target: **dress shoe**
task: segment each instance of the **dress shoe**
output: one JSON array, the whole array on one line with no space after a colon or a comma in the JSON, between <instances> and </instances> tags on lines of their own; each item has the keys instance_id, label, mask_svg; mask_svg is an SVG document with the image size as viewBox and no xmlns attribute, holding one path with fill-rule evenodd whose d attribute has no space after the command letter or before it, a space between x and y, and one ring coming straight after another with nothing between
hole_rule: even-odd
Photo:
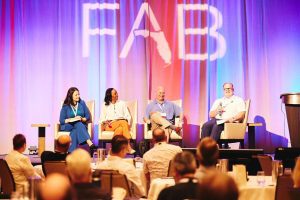
<instances>
[{"instance_id":1,"label":"dress shoe","mask_svg":"<svg viewBox=\"0 0 300 200\"><path fill-rule=\"evenodd\" d=\"M176 127L174 131L179 135L181 135L181 133L182 127Z\"/></svg>"}]
</instances>

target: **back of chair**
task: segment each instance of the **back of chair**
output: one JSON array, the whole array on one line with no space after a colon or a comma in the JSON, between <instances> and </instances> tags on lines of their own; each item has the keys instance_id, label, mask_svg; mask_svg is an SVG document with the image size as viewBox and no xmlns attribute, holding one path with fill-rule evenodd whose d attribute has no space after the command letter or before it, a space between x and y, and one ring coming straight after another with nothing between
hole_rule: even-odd
<instances>
[{"instance_id":1,"label":"back of chair","mask_svg":"<svg viewBox=\"0 0 300 200\"><path fill-rule=\"evenodd\" d=\"M248 118L250 107L250 99L249 99L245 101L245 107L246 111L245 116L243 120L243 123L246 124L247 124L248 120Z\"/></svg>"},{"instance_id":2,"label":"back of chair","mask_svg":"<svg viewBox=\"0 0 300 200\"><path fill-rule=\"evenodd\" d=\"M125 189L127 193L126 196L127 197L132 197L132 193L130 188L129 183L126 177L126 175L122 174L121 175L118 171L112 170L101 170L100 174L101 186L101 191L105 193L109 193L112 194L112 188L115 187L119 187Z\"/></svg>"},{"instance_id":3,"label":"back of chair","mask_svg":"<svg viewBox=\"0 0 300 200\"><path fill-rule=\"evenodd\" d=\"M90 121L89 122L93 123L94 121L95 106L95 100L89 100L91 101L87 101L86 104L89 110L90 117Z\"/></svg>"},{"instance_id":4,"label":"back of chair","mask_svg":"<svg viewBox=\"0 0 300 200\"><path fill-rule=\"evenodd\" d=\"M16 188L15 189L15 184L13 176L8 165L6 161L2 159L0 159L0 173L1 181L2 193L6 195L10 195Z\"/></svg>"},{"instance_id":5,"label":"back of chair","mask_svg":"<svg viewBox=\"0 0 300 200\"><path fill-rule=\"evenodd\" d=\"M131 127L131 133L132 139L136 139L136 133L137 117L137 100L133 100L135 101L126 101L126 105L128 108L128 110L131 116L131 123L130 121Z\"/></svg>"},{"instance_id":6,"label":"back of chair","mask_svg":"<svg viewBox=\"0 0 300 200\"><path fill-rule=\"evenodd\" d=\"M262 169L264 172L266 176L271 176L272 174L272 157L268 155L257 155L258 160Z\"/></svg>"},{"instance_id":7,"label":"back of chair","mask_svg":"<svg viewBox=\"0 0 300 200\"><path fill-rule=\"evenodd\" d=\"M66 166L67 168L66 161L45 161L42 165L44 175L47 176L52 173L58 173L62 174L67 175Z\"/></svg>"},{"instance_id":8,"label":"back of chair","mask_svg":"<svg viewBox=\"0 0 300 200\"><path fill-rule=\"evenodd\" d=\"M278 176L277 181L276 187L275 200L288 200L289 198L289 192L293 187L293 181L290 175L284 175L282 176Z\"/></svg>"},{"instance_id":9,"label":"back of chair","mask_svg":"<svg viewBox=\"0 0 300 200\"><path fill-rule=\"evenodd\" d=\"M173 160L174 159L170 160L169 165L168 171L168 175L166 176L170 177L174 177L175 173L175 170Z\"/></svg>"}]
</instances>

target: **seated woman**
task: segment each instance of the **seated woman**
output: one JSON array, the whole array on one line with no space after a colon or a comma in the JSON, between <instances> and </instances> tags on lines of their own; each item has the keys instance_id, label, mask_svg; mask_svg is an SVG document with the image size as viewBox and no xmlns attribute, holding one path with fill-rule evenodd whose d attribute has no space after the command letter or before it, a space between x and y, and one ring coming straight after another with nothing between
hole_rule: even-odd
<instances>
[{"instance_id":1,"label":"seated woman","mask_svg":"<svg viewBox=\"0 0 300 200\"><path fill-rule=\"evenodd\" d=\"M130 128L131 117L127 107L124 101L118 101L118 95L117 91L113 88L108 88L106 91L105 95L104 102L101 109L100 121L102 128L102 130L107 131L114 131L114 135L112 136L118 135L122 135L128 139L129 140L131 139ZM129 146L129 152L134 153L134 150L131 149L130 144Z\"/></svg>"},{"instance_id":2,"label":"seated woman","mask_svg":"<svg viewBox=\"0 0 300 200\"><path fill-rule=\"evenodd\" d=\"M92 142L90 136L87 130L87 126L86 122L90 120L90 116L89 111L84 101L80 99L79 90L75 87L71 87L68 91L61 110L60 115L60 131L66 131L70 132L70 136L72 141L68 151L71 152L77 148L78 144L82 144L86 143L90 146L91 155L96 148Z\"/></svg>"}]
</instances>

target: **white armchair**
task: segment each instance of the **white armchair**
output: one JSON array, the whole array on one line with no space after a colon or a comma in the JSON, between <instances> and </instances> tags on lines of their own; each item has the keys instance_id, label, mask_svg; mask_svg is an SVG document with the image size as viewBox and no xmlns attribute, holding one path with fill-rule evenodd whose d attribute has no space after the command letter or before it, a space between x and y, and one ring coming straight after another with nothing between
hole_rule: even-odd
<instances>
[{"instance_id":1,"label":"white armchair","mask_svg":"<svg viewBox=\"0 0 300 200\"><path fill-rule=\"evenodd\" d=\"M149 143L151 139L152 141L152 135L151 124L144 123L144 140L148 143L148 147L149 147ZM178 134L173 130L172 131L169 138L169 142L178 142L181 147L182 145L183 131L181 128L181 132L182 133ZM182 100L180 99L178 100L170 101L172 102L177 105L177 106L182 107ZM182 124L180 124L179 116L176 116L175 121L175 126L182 126ZM148 105L151 101L152 100L148 100Z\"/></svg>"},{"instance_id":2,"label":"white armchair","mask_svg":"<svg viewBox=\"0 0 300 200\"><path fill-rule=\"evenodd\" d=\"M249 99L245 101L246 111L243 121L240 123L225 123L224 126L224 131L221 132L219 143L223 143L240 142L240 147L243 148L244 148L244 139L246 131L248 119L248 117L250 106L250 101Z\"/></svg>"},{"instance_id":3,"label":"white armchair","mask_svg":"<svg viewBox=\"0 0 300 200\"><path fill-rule=\"evenodd\" d=\"M91 101L87 101L86 104L90 113L90 119L87 123L88 132L91 138L93 138L93 125L94 119L95 105L95 101L93 100L89 100ZM55 136L54 135L55 141L61 135L69 135L70 133L71 132L61 131L60 130L60 125L61 124L57 123L54 128ZM62 101L61 106L63 105L63 102Z\"/></svg>"},{"instance_id":4,"label":"white armchair","mask_svg":"<svg viewBox=\"0 0 300 200\"><path fill-rule=\"evenodd\" d=\"M131 116L131 124L130 128L131 140L134 144L134 149L136 146L136 138L137 120L137 101L135 100L133 101L127 101L125 102ZM114 133L113 131L106 131L102 130L102 127L100 122L98 128L99 132L98 137L99 145L103 147L104 148L106 147L106 143L110 143L113 137Z\"/></svg>"}]
</instances>

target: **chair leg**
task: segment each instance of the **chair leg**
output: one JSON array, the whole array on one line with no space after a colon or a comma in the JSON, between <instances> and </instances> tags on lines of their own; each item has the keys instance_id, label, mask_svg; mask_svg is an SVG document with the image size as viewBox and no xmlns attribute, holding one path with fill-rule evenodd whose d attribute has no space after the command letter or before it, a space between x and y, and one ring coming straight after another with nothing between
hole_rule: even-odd
<instances>
[{"instance_id":1,"label":"chair leg","mask_svg":"<svg viewBox=\"0 0 300 200\"><path fill-rule=\"evenodd\" d=\"M243 149L244 149L244 141L240 141L240 148Z\"/></svg>"}]
</instances>

